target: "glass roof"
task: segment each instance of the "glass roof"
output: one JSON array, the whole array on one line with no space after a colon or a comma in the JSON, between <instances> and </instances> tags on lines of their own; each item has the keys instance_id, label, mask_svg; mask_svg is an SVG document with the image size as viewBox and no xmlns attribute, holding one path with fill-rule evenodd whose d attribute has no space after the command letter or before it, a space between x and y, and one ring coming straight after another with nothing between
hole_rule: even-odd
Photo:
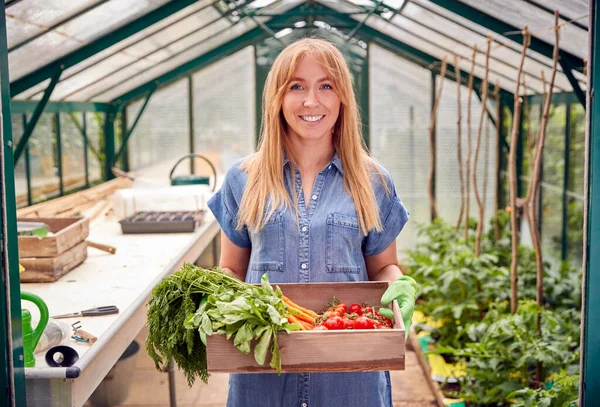
<instances>
[{"instance_id":1,"label":"glass roof","mask_svg":"<svg viewBox=\"0 0 600 407\"><path fill-rule=\"evenodd\" d=\"M72 66L66 66L50 100L109 102L145 84L259 26L279 41L326 30L334 34L358 55L365 53L366 41L359 28L368 27L426 54L427 61L418 61L422 67L439 69L439 60L445 57L451 65L455 54L459 56L461 71L470 71L473 45L479 47L474 72L479 78L484 77L486 36L490 35L493 41L490 62L489 80L512 94L516 86L515 82L522 44L513 40L515 32L498 33L452 12L441 3L427 0L321 0L310 2L299 0L200 0L176 12L166 13L164 19L139 31L120 42L109 41L112 32L167 4L170 0L82 0L67 2L60 0L22 0L6 4L10 77L12 81L40 73L40 82L13 97L17 99L40 99L49 83L47 66L98 39L107 38L107 48ZM587 0L570 0L568 5L562 0L459 0L464 4L503 21L520 30L526 23L537 38L552 45L554 41L552 10L557 9L565 26L561 31L561 49L573 55L580 71L587 53ZM530 94L542 92L541 71L549 79L553 61L547 56L530 49L524 67L524 77ZM571 92L571 84L559 65L554 92ZM276 15L288 16L286 25L267 26ZM573 74L584 90L586 78L582 72L574 70ZM332 11L318 13L323 6L340 13L332 17ZM347 37L350 31L354 38L348 42ZM313 21L314 29L307 25L307 21ZM297 11L285 14L297 6ZM313 19L305 18L313 12ZM337 28L338 21L346 21ZM288 35L295 29L297 35ZM415 62L414 57L404 55Z\"/></svg>"}]
</instances>

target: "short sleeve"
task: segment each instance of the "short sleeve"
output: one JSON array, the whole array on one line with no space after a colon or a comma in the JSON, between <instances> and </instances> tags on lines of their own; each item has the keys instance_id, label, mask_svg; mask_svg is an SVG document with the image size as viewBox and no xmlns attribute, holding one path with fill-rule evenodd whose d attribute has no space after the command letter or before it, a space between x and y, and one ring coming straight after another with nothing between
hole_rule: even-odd
<instances>
[{"instance_id":1,"label":"short sleeve","mask_svg":"<svg viewBox=\"0 0 600 407\"><path fill-rule=\"evenodd\" d=\"M382 228L382 231L371 230L364 240L363 245L363 251L364 255L369 256L377 255L385 250L397 237L405 225L409 218L409 213L401 201L397 194L390 174L383 168L383 174L388 184L389 191L386 193L384 187L376 188L376 197L379 204Z\"/></svg>"},{"instance_id":2,"label":"short sleeve","mask_svg":"<svg viewBox=\"0 0 600 407\"><path fill-rule=\"evenodd\" d=\"M249 236L246 227L237 230L239 204L243 193L244 183L241 175L241 171L236 164L227 172L222 186L213 196L208 202L208 206L218 222L222 230L231 241L236 245L243 248L247 248L251 247Z\"/></svg>"}]
</instances>

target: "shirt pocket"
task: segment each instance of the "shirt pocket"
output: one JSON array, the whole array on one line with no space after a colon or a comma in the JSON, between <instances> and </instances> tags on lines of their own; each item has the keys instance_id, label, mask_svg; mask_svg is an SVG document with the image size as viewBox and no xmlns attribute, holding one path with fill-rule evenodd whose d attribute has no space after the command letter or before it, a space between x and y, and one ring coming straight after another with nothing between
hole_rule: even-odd
<instances>
[{"instance_id":1,"label":"shirt pocket","mask_svg":"<svg viewBox=\"0 0 600 407\"><path fill-rule=\"evenodd\" d=\"M327 242L326 250L327 272L332 273L347 273L358 274L361 268L358 256L362 255L361 246L362 237L359 231L359 223L358 218L352 216L334 213L327 215Z\"/></svg>"},{"instance_id":2,"label":"shirt pocket","mask_svg":"<svg viewBox=\"0 0 600 407\"><path fill-rule=\"evenodd\" d=\"M260 231L252 233L252 260L250 264L250 269L256 271L262 272L267 271L273 271L284 272L284 229L283 214L280 212L275 212L264 227Z\"/></svg>"}]
</instances>

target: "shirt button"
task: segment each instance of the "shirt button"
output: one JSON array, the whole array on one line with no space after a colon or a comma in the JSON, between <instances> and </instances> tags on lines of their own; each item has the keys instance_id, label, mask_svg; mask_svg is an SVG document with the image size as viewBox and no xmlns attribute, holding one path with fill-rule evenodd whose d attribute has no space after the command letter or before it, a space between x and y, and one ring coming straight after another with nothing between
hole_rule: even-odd
<instances>
[{"instance_id":1,"label":"shirt button","mask_svg":"<svg viewBox=\"0 0 600 407\"><path fill-rule=\"evenodd\" d=\"M302 407L306 407L309 405L305 402L303 402L302 405Z\"/></svg>"},{"instance_id":2,"label":"shirt button","mask_svg":"<svg viewBox=\"0 0 600 407\"><path fill-rule=\"evenodd\" d=\"M308 228L307 226L303 226L301 230L303 231L301 232L307 232Z\"/></svg>"},{"instance_id":3,"label":"shirt button","mask_svg":"<svg viewBox=\"0 0 600 407\"><path fill-rule=\"evenodd\" d=\"M330 166L329 164L328 169L331 169L331 165Z\"/></svg>"},{"instance_id":4,"label":"shirt button","mask_svg":"<svg viewBox=\"0 0 600 407\"><path fill-rule=\"evenodd\" d=\"M307 269L308 267L309 266L305 263L304 262L301 266L302 269Z\"/></svg>"},{"instance_id":5,"label":"shirt button","mask_svg":"<svg viewBox=\"0 0 600 407\"><path fill-rule=\"evenodd\" d=\"M312 195L312 198L311 196L312 200L317 200L317 195L315 194L316 195Z\"/></svg>"}]
</instances>

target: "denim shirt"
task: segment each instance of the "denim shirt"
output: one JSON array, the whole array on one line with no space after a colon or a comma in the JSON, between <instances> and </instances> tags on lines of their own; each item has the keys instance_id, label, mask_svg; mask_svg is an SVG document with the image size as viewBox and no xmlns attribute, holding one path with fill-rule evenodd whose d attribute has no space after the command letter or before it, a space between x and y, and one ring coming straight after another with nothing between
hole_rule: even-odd
<instances>
[{"instance_id":1,"label":"denim shirt","mask_svg":"<svg viewBox=\"0 0 600 407\"><path fill-rule=\"evenodd\" d=\"M378 173L373 173L371 178L383 228L380 232L372 230L365 237L360 228L354 203L344 187L344 169L336 153L332 160L317 176L310 196L305 197L302 191L300 173L296 172L295 184L298 195L298 221L295 213L284 206L277 209L261 231L250 231L246 228L236 229L238 210L247 180L247 174L239 168L241 161L236 162L228 172L221 188L209 201L208 205L227 236L237 246L252 249L246 278L247 283L260 283L261 274L267 273L271 283L293 283L367 281L368 277L364 257L379 254L395 240L408 218L408 212L397 195L389 172L378 164L388 188L387 193ZM388 372L348 373L256 374L231 374L227 407L311 407L392 407L390 378ZM284 166L287 192L292 196L292 171L286 159Z\"/></svg>"}]
</instances>

